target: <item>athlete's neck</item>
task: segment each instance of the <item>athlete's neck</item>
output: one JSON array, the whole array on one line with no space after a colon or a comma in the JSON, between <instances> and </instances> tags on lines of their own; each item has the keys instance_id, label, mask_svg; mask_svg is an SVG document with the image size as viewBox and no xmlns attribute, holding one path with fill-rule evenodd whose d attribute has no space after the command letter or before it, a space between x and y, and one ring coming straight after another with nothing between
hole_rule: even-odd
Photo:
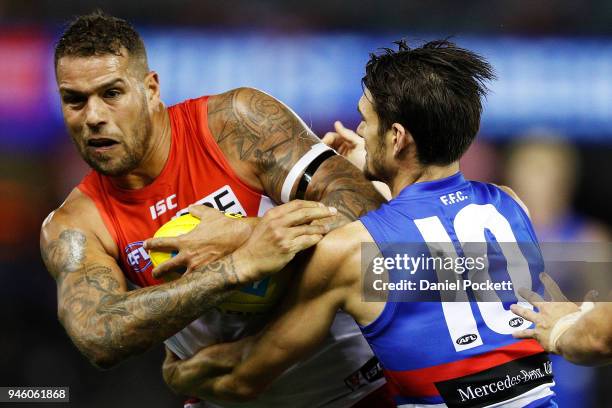
<instances>
[{"instance_id":1,"label":"athlete's neck","mask_svg":"<svg viewBox=\"0 0 612 408\"><path fill-rule=\"evenodd\" d=\"M459 172L459 162L457 161L445 166L437 166L435 165L423 166L416 169L400 168L398 172L390 184L393 199L407 186L420 182L432 181L449 177Z\"/></svg>"},{"instance_id":2,"label":"athlete's neck","mask_svg":"<svg viewBox=\"0 0 612 408\"><path fill-rule=\"evenodd\" d=\"M171 126L169 114L166 107L162 106L160 110L153 115L152 120L152 127L151 139L140 166L125 176L111 178L111 182L117 187L124 189L137 189L142 188L150 184L159 176L167 162L169 156L171 145Z\"/></svg>"}]
</instances>

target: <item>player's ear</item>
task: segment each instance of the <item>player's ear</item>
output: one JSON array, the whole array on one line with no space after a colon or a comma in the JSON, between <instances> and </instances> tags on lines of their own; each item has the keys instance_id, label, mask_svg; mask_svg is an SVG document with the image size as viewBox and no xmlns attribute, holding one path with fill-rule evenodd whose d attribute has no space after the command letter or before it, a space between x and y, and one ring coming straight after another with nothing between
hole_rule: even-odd
<instances>
[{"instance_id":1,"label":"player's ear","mask_svg":"<svg viewBox=\"0 0 612 408\"><path fill-rule=\"evenodd\" d=\"M412 136L408 130L402 125L398 123L393 123L391 128L392 132L392 136L393 156L397 158L403 156L408 150L410 144L414 143Z\"/></svg>"},{"instance_id":2,"label":"player's ear","mask_svg":"<svg viewBox=\"0 0 612 408\"><path fill-rule=\"evenodd\" d=\"M158 74L154 71L149 71L146 75L144 81L145 90L149 106L157 106L160 101L160 88Z\"/></svg>"}]
</instances>

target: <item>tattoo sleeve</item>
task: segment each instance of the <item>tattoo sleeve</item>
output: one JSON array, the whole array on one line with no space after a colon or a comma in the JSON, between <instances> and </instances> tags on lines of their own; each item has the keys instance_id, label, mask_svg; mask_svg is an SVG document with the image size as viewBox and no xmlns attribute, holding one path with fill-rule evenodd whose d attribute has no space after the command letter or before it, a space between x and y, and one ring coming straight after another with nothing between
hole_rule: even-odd
<instances>
[{"instance_id":1,"label":"tattoo sleeve","mask_svg":"<svg viewBox=\"0 0 612 408\"><path fill-rule=\"evenodd\" d=\"M87 259L88 243L85 234L77 230L67 229L41 249L44 260L50 272L56 279L58 288L58 315L67 332L77 346L92 362L101 367L110 367L131 355L143 352L176 333L211 307L221 302L241 285L236 274L234 258L230 255L195 270L174 281L162 285L125 292L116 278L110 266Z\"/></svg>"},{"instance_id":2,"label":"tattoo sleeve","mask_svg":"<svg viewBox=\"0 0 612 408\"><path fill-rule=\"evenodd\" d=\"M366 180L362 172L340 155L326 160L316 172L306 193L308 199L322 202L329 206L337 208L340 216L337 224L341 225L355 220L366 213L379 207L385 200L376 189L370 181Z\"/></svg>"},{"instance_id":3,"label":"tattoo sleeve","mask_svg":"<svg viewBox=\"0 0 612 408\"><path fill-rule=\"evenodd\" d=\"M251 162L266 192L275 202L280 202L281 189L287 175L296 162L315 144L321 142L299 117L279 101L258 90L246 88L241 88L216 97L209 107L209 123L223 124L213 130L218 144L227 154L241 161ZM316 172L306 192L306 199L318 201L335 206L339 211L339 223L343 224L356 219L367 212L380 206L385 200L365 178L362 172L342 157L338 156L326 160Z\"/></svg>"}]
</instances>

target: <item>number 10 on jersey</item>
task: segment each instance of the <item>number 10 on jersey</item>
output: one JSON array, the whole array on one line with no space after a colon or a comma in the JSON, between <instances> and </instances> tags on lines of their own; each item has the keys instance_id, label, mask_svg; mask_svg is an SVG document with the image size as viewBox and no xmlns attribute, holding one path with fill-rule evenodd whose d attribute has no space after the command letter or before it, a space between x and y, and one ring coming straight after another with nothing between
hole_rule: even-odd
<instances>
[{"instance_id":1,"label":"number 10 on jersey","mask_svg":"<svg viewBox=\"0 0 612 408\"><path fill-rule=\"evenodd\" d=\"M482 205L470 204L460 210L454 218L453 225L455 240L453 241L439 218L435 216L415 220L415 224L426 242L432 256L443 253L445 257L459 258L455 245L456 243L465 252L486 254L488 245L487 236L496 241L507 266L507 272L511 280L514 290L523 287L532 290L532 280L528 262L520 248L510 225L506 218L491 204ZM508 335L515 331L529 327L531 323L523 320L507 309L494 291L486 293L496 301L471 301L466 290L455 293L453 301L442 299L441 306L454 348L458 352L470 349L482 345L483 341L476 315L472 307L477 307L481 318L478 320L495 333ZM493 272L486 263L484 270L478 273L483 277L490 280ZM448 272L435 268L439 282L448 277ZM527 308L534 309L529 303L521 300L520 305ZM521 299L516 293L517 299Z\"/></svg>"}]
</instances>

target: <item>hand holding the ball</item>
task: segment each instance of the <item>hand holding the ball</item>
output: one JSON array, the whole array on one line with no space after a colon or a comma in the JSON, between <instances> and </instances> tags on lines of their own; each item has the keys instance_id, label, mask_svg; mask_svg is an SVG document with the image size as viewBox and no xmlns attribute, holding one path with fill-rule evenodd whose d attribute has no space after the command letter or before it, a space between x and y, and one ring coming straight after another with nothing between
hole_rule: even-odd
<instances>
[{"instance_id":1,"label":"hand holding the ball","mask_svg":"<svg viewBox=\"0 0 612 408\"><path fill-rule=\"evenodd\" d=\"M194 205L189 208L190 213L201 221L190 232L174 237L163 237L148 239L144 245L148 251L178 252L176 256L156 266L152 272L155 278L163 277L173 271L183 269L187 273L198 267L218 259L234 251L244 243L251 233L253 225L258 221L254 218L230 218L218 210L202 205Z\"/></svg>"},{"instance_id":2,"label":"hand holding the ball","mask_svg":"<svg viewBox=\"0 0 612 408\"><path fill-rule=\"evenodd\" d=\"M330 229L333 222L333 216L337 213L336 209L317 202L299 200L295 200L269 210L255 227L249 239L233 254L248 259L251 267L249 271L245 271L245 276L240 277L241 282L250 282L259 280L280 270L292 260L297 253L317 244ZM313 221L325 219L329 222L312 223Z\"/></svg>"}]
</instances>

